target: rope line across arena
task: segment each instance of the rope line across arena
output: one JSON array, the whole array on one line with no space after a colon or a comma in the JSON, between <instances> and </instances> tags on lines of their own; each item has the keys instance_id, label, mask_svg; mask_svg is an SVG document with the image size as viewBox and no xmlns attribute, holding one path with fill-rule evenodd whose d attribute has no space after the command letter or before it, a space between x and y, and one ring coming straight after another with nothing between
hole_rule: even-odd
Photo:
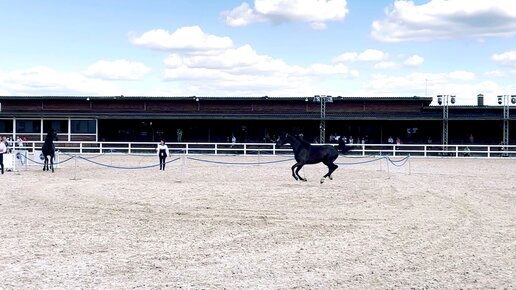
<instances>
[{"instance_id":1,"label":"rope line across arena","mask_svg":"<svg viewBox=\"0 0 516 290\"><path fill-rule=\"evenodd\" d=\"M144 166L131 167L121 166L116 166L102 163L88 159L85 158L81 156L80 156L76 158L82 159L86 161L100 166L117 169L131 170L142 169L146 169L156 167L160 165L158 164L156 164ZM166 164L168 164L176 161L180 159L180 157L176 158L166 162Z\"/></svg>"},{"instance_id":2,"label":"rope line across arena","mask_svg":"<svg viewBox=\"0 0 516 290\"><path fill-rule=\"evenodd\" d=\"M203 159L191 157L187 157L188 159L200 162L210 163L226 165L253 165L268 164L285 162L294 160L293 158L281 160L268 161L260 162L232 162L216 161Z\"/></svg>"}]
</instances>

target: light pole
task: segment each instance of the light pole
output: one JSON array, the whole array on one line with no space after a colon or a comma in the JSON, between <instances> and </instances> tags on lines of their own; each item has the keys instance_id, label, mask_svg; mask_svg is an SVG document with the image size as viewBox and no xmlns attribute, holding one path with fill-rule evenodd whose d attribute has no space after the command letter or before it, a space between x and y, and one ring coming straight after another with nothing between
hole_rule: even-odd
<instances>
[{"instance_id":1,"label":"light pole","mask_svg":"<svg viewBox=\"0 0 516 290\"><path fill-rule=\"evenodd\" d=\"M509 127L510 107L510 103L515 104L516 104L516 95L499 95L498 98L498 104L503 106L503 137L502 142L503 146L507 151L507 146L504 145L509 145Z\"/></svg>"},{"instance_id":2,"label":"light pole","mask_svg":"<svg viewBox=\"0 0 516 290\"><path fill-rule=\"evenodd\" d=\"M443 119L442 128L442 144L446 146L447 144L448 146L448 128L449 110L448 105L449 107L449 103L454 104L455 102L455 98L457 98L453 95L438 95L437 98L439 106L440 104L443 108L443 116L442 121Z\"/></svg>"},{"instance_id":3,"label":"light pole","mask_svg":"<svg viewBox=\"0 0 516 290\"><path fill-rule=\"evenodd\" d=\"M325 128L326 108L326 103L330 103L334 102L332 96L322 95L315 95L313 101L316 102L320 103L320 135L319 140L320 138L320 143L323 144L325 143Z\"/></svg>"}]
</instances>

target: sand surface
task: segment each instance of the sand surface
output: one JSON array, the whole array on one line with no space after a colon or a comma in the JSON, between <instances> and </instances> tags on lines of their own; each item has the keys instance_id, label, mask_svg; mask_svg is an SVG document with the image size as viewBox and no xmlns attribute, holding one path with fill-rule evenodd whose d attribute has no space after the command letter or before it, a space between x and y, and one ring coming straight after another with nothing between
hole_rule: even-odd
<instances>
[{"instance_id":1,"label":"sand surface","mask_svg":"<svg viewBox=\"0 0 516 290\"><path fill-rule=\"evenodd\" d=\"M306 166L301 172L309 182L294 181L290 171L292 161L254 165L231 165L224 162L263 162L289 159L285 157L194 156L204 161L182 158L169 164L165 172L152 168L132 170L101 166L81 159L73 159L64 163L54 173L44 172L37 165L0 175L0 289L80 288L207 289L457 289L516 289L516 159L412 159L402 167L388 166L386 161L356 164L369 159L339 158L340 167L334 174L334 179L319 185L319 179L327 171L323 165ZM153 156L94 156L91 160L109 166L132 167L152 165L158 160Z\"/></svg>"}]
</instances>

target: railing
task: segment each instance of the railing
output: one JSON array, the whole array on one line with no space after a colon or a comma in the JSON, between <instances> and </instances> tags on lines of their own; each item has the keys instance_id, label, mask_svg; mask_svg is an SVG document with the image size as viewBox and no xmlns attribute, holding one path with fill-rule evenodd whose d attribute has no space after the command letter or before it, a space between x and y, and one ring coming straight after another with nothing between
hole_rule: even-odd
<instances>
[{"instance_id":1,"label":"railing","mask_svg":"<svg viewBox=\"0 0 516 290\"><path fill-rule=\"evenodd\" d=\"M442 157L516 157L516 145L503 146L501 145L467 145L463 144L455 145L421 144L347 144L353 149L346 155L357 156L370 156L374 155L393 156L401 156ZM288 144L279 148L273 143L167 143L171 154L200 155L198 154L221 155L292 155L292 150ZM65 153L76 154L99 154L110 153L114 154L118 153L131 154L156 154L157 143L153 142L84 142L74 141L66 142L55 142L56 149ZM32 152L41 148L44 142L25 142L23 149ZM11 144L17 149L15 144Z\"/></svg>"}]
</instances>

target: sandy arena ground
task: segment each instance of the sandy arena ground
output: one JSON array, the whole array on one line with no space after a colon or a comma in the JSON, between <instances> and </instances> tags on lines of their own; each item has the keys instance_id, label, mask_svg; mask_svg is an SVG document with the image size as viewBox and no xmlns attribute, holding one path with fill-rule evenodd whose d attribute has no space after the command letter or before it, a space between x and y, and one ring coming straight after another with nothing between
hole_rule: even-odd
<instances>
[{"instance_id":1,"label":"sandy arena ground","mask_svg":"<svg viewBox=\"0 0 516 290\"><path fill-rule=\"evenodd\" d=\"M302 172L309 182L295 182L290 173L291 161L254 166L218 164L182 159L169 164L165 172L157 169L125 170L103 167L81 160L65 162L54 174L41 171L39 165L0 175L0 289L92 289L142 288L147 289L389 289L516 289L516 159L413 159L402 167L387 166L385 161L341 166L334 174L334 180L319 185L319 179L327 170L321 165L307 166ZM90 160L106 164L120 166L143 166L157 163L154 156L102 156ZM234 157L196 156L204 160L251 162L282 160L288 157ZM353 163L367 160L339 157L338 163Z\"/></svg>"}]
</instances>

